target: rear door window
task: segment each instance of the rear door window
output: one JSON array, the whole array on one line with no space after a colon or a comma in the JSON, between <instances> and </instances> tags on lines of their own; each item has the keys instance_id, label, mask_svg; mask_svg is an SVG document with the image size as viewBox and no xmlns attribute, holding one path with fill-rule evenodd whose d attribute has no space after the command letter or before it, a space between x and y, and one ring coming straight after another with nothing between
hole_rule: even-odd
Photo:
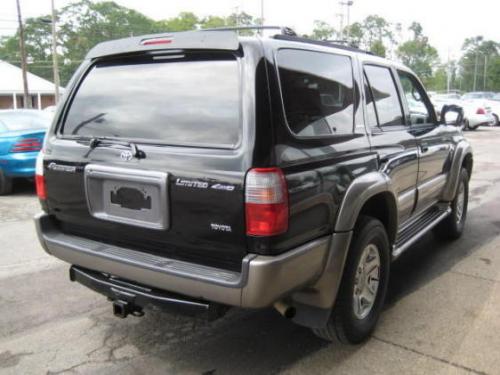
<instances>
[{"instance_id":1,"label":"rear door window","mask_svg":"<svg viewBox=\"0 0 500 375\"><path fill-rule=\"evenodd\" d=\"M389 68L370 65L366 65L364 68L371 90L372 99L375 104L376 112L378 116L378 120L381 127L398 125L400 126L404 124L402 107L392 74Z\"/></svg>"},{"instance_id":2,"label":"rear door window","mask_svg":"<svg viewBox=\"0 0 500 375\"><path fill-rule=\"evenodd\" d=\"M353 132L354 118L354 101L353 78L351 59L347 56L311 51L288 49L280 49L277 57L281 89L286 119L291 131L298 136L324 136L342 134L349 134Z\"/></svg>"},{"instance_id":3,"label":"rear door window","mask_svg":"<svg viewBox=\"0 0 500 375\"><path fill-rule=\"evenodd\" d=\"M364 87L365 93L366 115L367 126L374 127L378 126L377 113L376 115L375 105L370 87L368 85L368 80L366 77L366 73L365 76L365 82Z\"/></svg>"},{"instance_id":4,"label":"rear door window","mask_svg":"<svg viewBox=\"0 0 500 375\"><path fill-rule=\"evenodd\" d=\"M239 65L234 55L220 55L207 57L197 55L172 59L153 57L98 63L92 67L80 85L71 103L62 132L66 135L92 137L108 137L150 141L175 145L189 145L207 147L235 148L238 144L241 137Z\"/></svg>"}]
</instances>

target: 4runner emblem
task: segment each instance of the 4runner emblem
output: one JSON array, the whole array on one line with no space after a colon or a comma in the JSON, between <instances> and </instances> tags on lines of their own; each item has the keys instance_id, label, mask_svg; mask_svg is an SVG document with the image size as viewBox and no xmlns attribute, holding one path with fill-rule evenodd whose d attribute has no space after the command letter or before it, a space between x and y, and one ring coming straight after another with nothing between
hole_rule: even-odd
<instances>
[{"instance_id":1,"label":"4runner emblem","mask_svg":"<svg viewBox=\"0 0 500 375\"><path fill-rule=\"evenodd\" d=\"M122 151L120 155L121 160L125 161L129 161L132 160L133 156L132 152L128 151Z\"/></svg>"}]
</instances>

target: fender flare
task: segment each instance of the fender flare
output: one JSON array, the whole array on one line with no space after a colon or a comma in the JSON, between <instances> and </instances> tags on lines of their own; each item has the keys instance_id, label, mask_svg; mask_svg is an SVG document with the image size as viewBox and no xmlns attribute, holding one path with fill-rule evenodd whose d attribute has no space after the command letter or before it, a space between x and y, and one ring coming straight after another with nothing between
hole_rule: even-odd
<instances>
[{"instance_id":1,"label":"fender flare","mask_svg":"<svg viewBox=\"0 0 500 375\"><path fill-rule=\"evenodd\" d=\"M335 223L334 232L341 232L352 231L362 208L369 199L378 194L383 193L389 193L393 200L393 208L396 208L396 216L397 214L397 199L393 189L392 184L388 176L381 172L371 172L357 178L350 184L340 205ZM395 220L397 229L397 219L396 222Z\"/></svg>"},{"instance_id":2,"label":"fender flare","mask_svg":"<svg viewBox=\"0 0 500 375\"><path fill-rule=\"evenodd\" d=\"M472 148L468 141L464 139L457 144L456 147L451 164L448 179L443 189L442 198L443 201L451 201L454 199L459 179L461 168L461 166L467 155L472 155Z\"/></svg>"}]
</instances>

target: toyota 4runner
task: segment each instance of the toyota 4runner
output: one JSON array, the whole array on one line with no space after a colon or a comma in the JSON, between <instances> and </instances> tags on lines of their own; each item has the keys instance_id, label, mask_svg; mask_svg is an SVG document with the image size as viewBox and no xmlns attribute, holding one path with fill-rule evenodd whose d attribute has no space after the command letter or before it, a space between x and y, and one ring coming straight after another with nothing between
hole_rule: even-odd
<instances>
[{"instance_id":1,"label":"toyota 4runner","mask_svg":"<svg viewBox=\"0 0 500 375\"><path fill-rule=\"evenodd\" d=\"M117 316L140 315L148 304L206 312L218 316L231 306L243 308L275 307L282 314L327 339L357 344L372 333L383 306L392 262L432 228L437 236L456 239L463 232L468 200L468 184L473 164L471 147L455 124L444 121L455 111L458 124L462 115L459 107L444 107L440 122L417 75L404 66L354 48L298 37L286 27L272 36L240 37L234 29L206 30L135 37L102 43L92 49L70 82L37 162L36 190L43 210L35 219L40 242L48 253L71 264L70 278L110 298Z\"/></svg>"}]
</instances>

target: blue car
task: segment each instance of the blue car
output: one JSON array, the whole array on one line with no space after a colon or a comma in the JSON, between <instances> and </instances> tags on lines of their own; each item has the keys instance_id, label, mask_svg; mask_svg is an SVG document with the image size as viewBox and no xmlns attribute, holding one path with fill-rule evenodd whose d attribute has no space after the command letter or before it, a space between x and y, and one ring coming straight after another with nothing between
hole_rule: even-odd
<instances>
[{"instance_id":1,"label":"blue car","mask_svg":"<svg viewBox=\"0 0 500 375\"><path fill-rule=\"evenodd\" d=\"M33 178L35 174L35 170L36 158L42 147L44 137L53 117L53 113L35 110L5 110L0 112L0 195L9 194L12 190L12 180L15 178Z\"/></svg>"}]
</instances>

